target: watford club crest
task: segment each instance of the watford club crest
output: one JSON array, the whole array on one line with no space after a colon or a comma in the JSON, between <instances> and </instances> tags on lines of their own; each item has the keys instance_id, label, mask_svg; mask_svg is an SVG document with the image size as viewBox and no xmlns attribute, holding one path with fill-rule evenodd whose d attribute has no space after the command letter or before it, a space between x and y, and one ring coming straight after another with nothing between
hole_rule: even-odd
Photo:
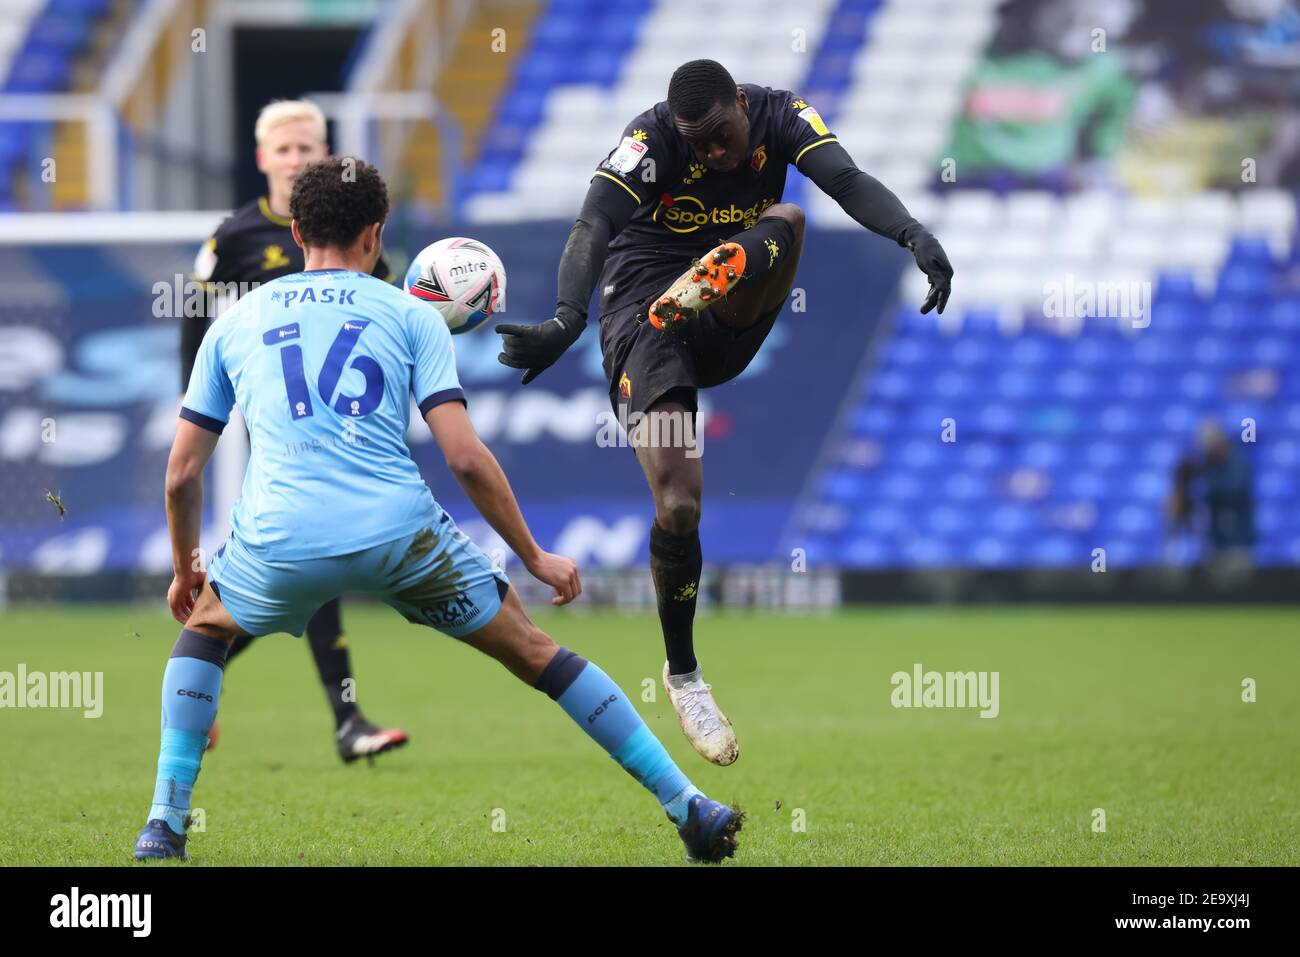
<instances>
[{"instance_id":1,"label":"watford club crest","mask_svg":"<svg viewBox=\"0 0 1300 957\"><path fill-rule=\"evenodd\" d=\"M270 245L265 247L263 253L262 270L267 271L283 267L289 265L290 261L283 251L282 247L278 245Z\"/></svg>"},{"instance_id":2,"label":"watford club crest","mask_svg":"<svg viewBox=\"0 0 1300 957\"><path fill-rule=\"evenodd\" d=\"M632 385L631 380L626 371L624 371L619 381L619 393L622 398L627 399L631 399L632 391Z\"/></svg>"},{"instance_id":3,"label":"watford club crest","mask_svg":"<svg viewBox=\"0 0 1300 957\"><path fill-rule=\"evenodd\" d=\"M756 173L761 173L767 161L767 157L765 144L761 144L754 152L751 161L751 167Z\"/></svg>"}]
</instances>

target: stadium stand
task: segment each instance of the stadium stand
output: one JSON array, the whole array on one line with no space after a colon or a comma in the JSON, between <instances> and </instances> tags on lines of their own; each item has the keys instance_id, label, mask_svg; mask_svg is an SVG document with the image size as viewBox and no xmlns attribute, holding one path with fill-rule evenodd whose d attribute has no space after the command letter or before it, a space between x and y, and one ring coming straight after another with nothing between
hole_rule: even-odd
<instances>
[{"instance_id":1,"label":"stadium stand","mask_svg":"<svg viewBox=\"0 0 1300 957\"><path fill-rule=\"evenodd\" d=\"M1259 541L1254 557L1263 565L1300 562L1300 517L1293 507L1300 454L1300 304L1295 251L1281 259L1262 235L1234 237L1212 293L1202 294L1190 270L1161 271L1155 282L1150 327L1137 329L1102 318L1054 327L1040 316L1006 318L994 310L965 309L951 323L902 305L845 417L834 462L817 481L816 500L800 517L813 559L855 567L975 566L1006 567L1081 565L1100 546L1116 568L1165 560L1162 509L1173 469L1203 418L1216 418L1234 435L1250 420L1269 438L1247 453L1256 467ZM947 423L953 424L955 441L936 441Z\"/></svg>"},{"instance_id":2,"label":"stadium stand","mask_svg":"<svg viewBox=\"0 0 1300 957\"><path fill-rule=\"evenodd\" d=\"M571 216L585 193L587 182L572 170L594 166L615 144L624 124L665 96L667 78L684 57L679 43L663 44L661 38L693 35L700 9L688 0L633 0L613 6L590 0L554 0L538 20L532 46L520 62L485 143L482 161L472 170L464 212L469 221L489 222ZM779 0L761 0L746 6L747 16L724 35L711 37L711 53L729 66L735 76L781 88L797 86L804 78L808 56L791 56L792 43L817 51L836 5L832 0L810 0L795 8ZM575 58L571 46L582 37L589 52Z\"/></svg>"},{"instance_id":3,"label":"stadium stand","mask_svg":"<svg viewBox=\"0 0 1300 957\"><path fill-rule=\"evenodd\" d=\"M42 94L61 93L93 81L93 75L77 68L96 46L96 34L108 24L126 21L137 6L134 0L12 0L6 6L4 21L0 23L0 94ZM0 121L0 211L42 207L73 208L84 204L84 143L70 129L53 121ZM64 174L46 194L37 196L30 177L19 173L39 168L43 157L56 157L64 166Z\"/></svg>"}]
</instances>

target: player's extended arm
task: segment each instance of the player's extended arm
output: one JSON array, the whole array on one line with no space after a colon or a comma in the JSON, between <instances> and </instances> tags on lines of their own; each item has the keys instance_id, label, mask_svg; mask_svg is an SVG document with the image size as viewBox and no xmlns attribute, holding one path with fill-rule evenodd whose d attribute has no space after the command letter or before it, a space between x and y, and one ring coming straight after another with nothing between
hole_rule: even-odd
<instances>
[{"instance_id":1,"label":"player's extended arm","mask_svg":"<svg viewBox=\"0 0 1300 957\"><path fill-rule=\"evenodd\" d=\"M198 560L203 502L202 474L219 440L219 434L179 418L176 435L168 461L165 484L166 511L173 556L174 580L168 594L168 602L174 617L184 624L194 607L193 589L202 586L206 573Z\"/></svg>"},{"instance_id":2,"label":"player's extended arm","mask_svg":"<svg viewBox=\"0 0 1300 957\"><path fill-rule=\"evenodd\" d=\"M798 168L860 224L878 234L893 240L912 251L918 266L929 278L930 290L920 310L923 314L936 307L942 313L950 295L953 271L945 252L935 237L910 215L903 203L883 184L857 167L848 153L838 142L829 142L809 151Z\"/></svg>"},{"instance_id":3,"label":"player's extended arm","mask_svg":"<svg viewBox=\"0 0 1300 957\"><path fill-rule=\"evenodd\" d=\"M587 320L587 308L607 258L609 242L628 224L638 205L627 189L600 176L593 179L578 218L571 230L560 260L557 283L557 305L555 318L536 326L498 325L495 329L503 338L499 361L505 365L526 370L520 382L526 385L557 360L581 334Z\"/></svg>"},{"instance_id":4,"label":"player's extended arm","mask_svg":"<svg viewBox=\"0 0 1300 957\"><path fill-rule=\"evenodd\" d=\"M481 515L506 542L534 577L556 590L552 604L561 605L571 601L581 593L581 583L576 564L568 558L543 551L533 537L523 517L507 478L495 457L477 436L464 405L457 401L446 401L434 406L425 415L425 419L453 474Z\"/></svg>"}]
</instances>

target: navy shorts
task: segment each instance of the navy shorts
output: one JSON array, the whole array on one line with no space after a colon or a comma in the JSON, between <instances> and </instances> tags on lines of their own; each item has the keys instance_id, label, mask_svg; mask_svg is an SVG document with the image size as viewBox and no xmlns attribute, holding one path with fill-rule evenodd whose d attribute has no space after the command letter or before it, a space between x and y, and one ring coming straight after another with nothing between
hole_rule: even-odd
<instances>
[{"instance_id":1,"label":"navy shorts","mask_svg":"<svg viewBox=\"0 0 1300 957\"><path fill-rule=\"evenodd\" d=\"M611 405L617 415L621 406L629 413L644 413L671 391L673 398L696 410L696 391L725 383L743 372L763 345L785 303L772 309L747 329L738 331L722 325L708 308L674 330L658 330L649 323L646 312L652 300L648 298L601 315L600 338L604 369L609 384Z\"/></svg>"}]
</instances>

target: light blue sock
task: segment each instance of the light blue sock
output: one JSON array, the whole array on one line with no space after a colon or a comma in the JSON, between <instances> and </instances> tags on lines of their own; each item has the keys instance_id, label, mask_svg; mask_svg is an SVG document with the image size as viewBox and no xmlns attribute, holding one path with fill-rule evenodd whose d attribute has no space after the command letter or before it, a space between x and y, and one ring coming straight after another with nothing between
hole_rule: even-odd
<instances>
[{"instance_id":1,"label":"light blue sock","mask_svg":"<svg viewBox=\"0 0 1300 957\"><path fill-rule=\"evenodd\" d=\"M161 819L177 834L186 833L185 820L190 810L191 794L208 740L207 735L216 716L225 659L228 646L216 639L186 629L181 632L164 672L162 692L162 729L155 790L148 820Z\"/></svg>"},{"instance_id":2,"label":"light blue sock","mask_svg":"<svg viewBox=\"0 0 1300 957\"><path fill-rule=\"evenodd\" d=\"M662 745L642 720L620 688L598 666L565 648L560 649L534 685L545 692L622 767L656 797L674 822L680 826L685 822L690 798L700 793L674 763Z\"/></svg>"}]
</instances>

